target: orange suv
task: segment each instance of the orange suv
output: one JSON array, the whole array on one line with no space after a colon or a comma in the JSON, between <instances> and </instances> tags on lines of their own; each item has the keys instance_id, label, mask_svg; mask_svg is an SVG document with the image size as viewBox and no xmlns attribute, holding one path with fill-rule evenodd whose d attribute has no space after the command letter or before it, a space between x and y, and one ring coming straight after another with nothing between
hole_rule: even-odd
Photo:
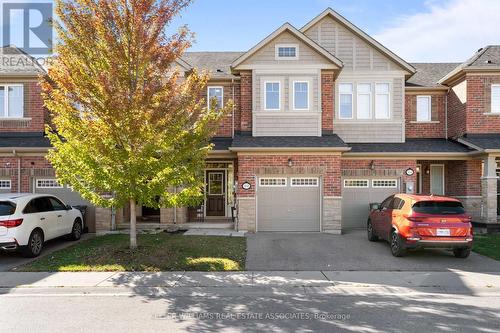
<instances>
[{"instance_id":1,"label":"orange suv","mask_svg":"<svg viewBox=\"0 0 500 333\"><path fill-rule=\"evenodd\" d=\"M469 256L473 241L473 232L471 222L471 217L467 215L461 202L453 198L437 196L397 194L389 197L380 204L373 204L367 223L367 232L369 241L375 241L381 238L388 241L393 255L399 257L404 255L408 249L429 248L440 248L452 250L456 258L465 258Z\"/></svg>"}]
</instances>

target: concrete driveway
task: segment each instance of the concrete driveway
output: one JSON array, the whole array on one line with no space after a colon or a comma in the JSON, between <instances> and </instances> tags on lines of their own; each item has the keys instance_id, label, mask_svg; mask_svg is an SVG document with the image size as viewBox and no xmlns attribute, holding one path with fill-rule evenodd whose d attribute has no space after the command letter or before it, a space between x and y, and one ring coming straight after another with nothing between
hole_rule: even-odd
<instances>
[{"instance_id":1,"label":"concrete driveway","mask_svg":"<svg viewBox=\"0 0 500 333\"><path fill-rule=\"evenodd\" d=\"M30 262L30 261L36 260L32 258L26 258L21 255L21 253L15 252L6 252L0 251L0 272L12 270L13 268ZM77 242L64 239L64 237L55 239L49 241L44 244L44 248L42 253L37 259L41 257L45 256L55 251L66 248L79 242L94 236L94 234L83 234L80 240Z\"/></svg>"},{"instance_id":2,"label":"concrete driveway","mask_svg":"<svg viewBox=\"0 0 500 333\"><path fill-rule=\"evenodd\" d=\"M368 242L365 231L352 231L342 235L335 235L315 233L266 233L248 234L247 239L247 257L246 266L247 270L324 270L347 271L443 271L456 270L476 272L500 272L500 262L474 253L467 259L456 259L451 252L439 250L428 250L409 252L407 256L400 258L396 258L391 255L388 243L382 241L376 242Z\"/></svg>"}]
</instances>

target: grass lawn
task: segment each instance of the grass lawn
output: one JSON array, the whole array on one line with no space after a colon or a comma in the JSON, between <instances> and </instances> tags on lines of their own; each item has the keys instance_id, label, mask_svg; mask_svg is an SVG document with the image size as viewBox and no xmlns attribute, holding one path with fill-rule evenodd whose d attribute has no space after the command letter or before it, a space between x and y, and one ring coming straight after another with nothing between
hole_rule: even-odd
<instances>
[{"instance_id":1,"label":"grass lawn","mask_svg":"<svg viewBox=\"0 0 500 333\"><path fill-rule=\"evenodd\" d=\"M500 234L490 234L486 235L475 235L474 240L473 251L500 261Z\"/></svg>"},{"instance_id":2,"label":"grass lawn","mask_svg":"<svg viewBox=\"0 0 500 333\"><path fill-rule=\"evenodd\" d=\"M158 233L160 234L144 234L138 235L138 250L130 251L128 247L129 241L129 235L121 234L96 237L81 242L71 247L57 251L16 269L16 271L163 271L178 270L201 271L235 271L244 270L246 254L246 239L242 237L183 236L179 234Z\"/></svg>"}]
</instances>

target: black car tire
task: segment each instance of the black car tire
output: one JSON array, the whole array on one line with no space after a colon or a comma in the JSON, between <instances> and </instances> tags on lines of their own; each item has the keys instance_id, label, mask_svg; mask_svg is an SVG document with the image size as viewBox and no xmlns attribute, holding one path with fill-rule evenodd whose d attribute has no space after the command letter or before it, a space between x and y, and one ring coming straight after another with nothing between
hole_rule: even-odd
<instances>
[{"instance_id":1,"label":"black car tire","mask_svg":"<svg viewBox=\"0 0 500 333\"><path fill-rule=\"evenodd\" d=\"M74 222L71 233L69 236L70 239L74 241L79 240L83 231L83 227L80 219L78 217Z\"/></svg>"},{"instance_id":2,"label":"black car tire","mask_svg":"<svg viewBox=\"0 0 500 333\"><path fill-rule=\"evenodd\" d=\"M378 241L379 238L378 237L375 233L373 229L373 226L370 219L368 219L367 224L367 237L369 241L373 242Z\"/></svg>"},{"instance_id":3,"label":"black car tire","mask_svg":"<svg viewBox=\"0 0 500 333\"><path fill-rule=\"evenodd\" d=\"M394 230L391 233L390 243L391 251L392 255L396 257L401 257L405 255L407 251L406 250L403 245L403 242L399 234Z\"/></svg>"},{"instance_id":4,"label":"black car tire","mask_svg":"<svg viewBox=\"0 0 500 333\"><path fill-rule=\"evenodd\" d=\"M28 243L23 249L22 254L26 257L33 258L39 256L43 249L44 242L44 238L43 233L40 229L36 229L31 232L28 242Z\"/></svg>"},{"instance_id":5,"label":"black car tire","mask_svg":"<svg viewBox=\"0 0 500 333\"><path fill-rule=\"evenodd\" d=\"M453 253L456 258L462 258L462 259L466 258L470 255L471 249L469 248L462 248L460 249L455 249L454 248Z\"/></svg>"}]
</instances>

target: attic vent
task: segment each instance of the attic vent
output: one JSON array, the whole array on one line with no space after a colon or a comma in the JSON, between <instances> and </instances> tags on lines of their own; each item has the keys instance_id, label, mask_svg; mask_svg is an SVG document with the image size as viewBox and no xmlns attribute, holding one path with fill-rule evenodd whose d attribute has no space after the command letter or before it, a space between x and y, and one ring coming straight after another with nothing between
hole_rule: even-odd
<instances>
[{"instance_id":1,"label":"attic vent","mask_svg":"<svg viewBox=\"0 0 500 333\"><path fill-rule=\"evenodd\" d=\"M217 69L216 72L221 73L223 73L223 70L219 69Z\"/></svg>"}]
</instances>

